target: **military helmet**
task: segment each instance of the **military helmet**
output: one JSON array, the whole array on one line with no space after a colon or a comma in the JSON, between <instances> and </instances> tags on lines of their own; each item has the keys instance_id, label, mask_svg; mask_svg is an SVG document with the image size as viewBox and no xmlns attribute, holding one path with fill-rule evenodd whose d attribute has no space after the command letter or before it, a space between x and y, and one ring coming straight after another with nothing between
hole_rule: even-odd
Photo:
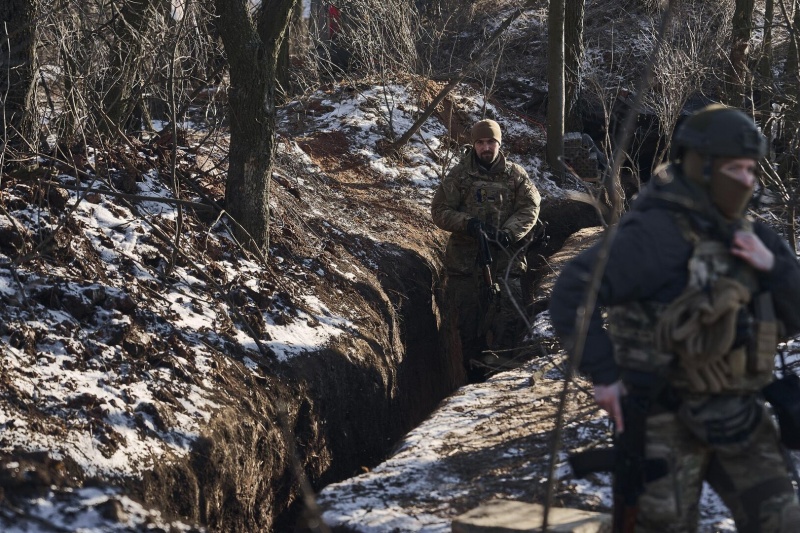
<instances>
[{"instance_id":1,"label":"military helmet","mask_svg":"<svg viewBox=\"0 0 800 533\"><path fill-rule=\"evenodd\" d=\"M673 137L670 158L674 160L680 159L687 148L709 157L723 157L760 159L766 155L767 141L758 129L752 118L738 109L718 104L712 104L699 110L687 118L677 129Z\"/></svg>"}]
</instances>

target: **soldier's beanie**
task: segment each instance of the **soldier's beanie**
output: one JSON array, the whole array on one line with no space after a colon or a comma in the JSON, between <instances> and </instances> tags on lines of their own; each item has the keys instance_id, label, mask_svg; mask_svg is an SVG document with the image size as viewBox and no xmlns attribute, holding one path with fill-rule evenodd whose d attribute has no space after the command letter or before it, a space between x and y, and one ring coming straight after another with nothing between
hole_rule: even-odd
<instances>
[{"instance_id":1,"label":"soldier's beanie","mask_svg":"<svg viewBox=\"0 0 800 533\"><path fill-rule=\"evenodd\" d=\"M495 139L500 144L502 141L502 135L499 124L495 121L490 119L484 119L474 124L471 130L471 138L473 146L477 140L485 138Z\"/></svg>"}]
</instances>

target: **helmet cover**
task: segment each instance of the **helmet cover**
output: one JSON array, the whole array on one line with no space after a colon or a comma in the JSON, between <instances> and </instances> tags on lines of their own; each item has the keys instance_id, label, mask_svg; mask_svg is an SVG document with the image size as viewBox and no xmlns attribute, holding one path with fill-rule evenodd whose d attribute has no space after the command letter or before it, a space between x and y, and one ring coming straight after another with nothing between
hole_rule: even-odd
<instances>
[{"instance_id":1,"label":"helmet cover","mask_svg":"<svg viewBox=\"0 0 800 533\"><path fill-rule=\"evenodd\" d=\"M767 147L767 140L761 133L751 117L738 109L718 104L712 104L701 109L690 116L677 128L672 141L671 159L676 160L681 158L685 150L693 150L707 157L719 157L760 159L766 155Z\"/></svg>"}]
</instances>

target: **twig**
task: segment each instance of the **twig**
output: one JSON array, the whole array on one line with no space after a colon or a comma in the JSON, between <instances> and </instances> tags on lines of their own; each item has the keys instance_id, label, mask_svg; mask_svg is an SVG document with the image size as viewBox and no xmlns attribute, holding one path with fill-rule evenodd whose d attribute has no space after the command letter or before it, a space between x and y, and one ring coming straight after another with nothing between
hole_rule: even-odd
<instances>
[{"instance_id":1,"label":"twig","mask_svg":"<svg viewBox=\"0 0 800 533\"><path fill-rule=\"evenodd\" d=\"M523 13L523 8L518 7L512 13L495 31L483 45L479 51L475 54L469 64L461 70L461 72L444 87L423 112L415 122L403 136L390 146L390 151L394 153L398 152L421 127L428 118L432 115L436 108L444 99L466 76L478 63L485 53L511 24L515 20Z\"/></svg>"},{"instance_id":2,"label":"twig","mask_svg":"<svg viewBox=\"0 0 800 533\"><path fill-rule=\"evenodd\" d=\"M299 483L304 505L306 509L311 515L307 520L306 526L313 532L324 533L330 533L330 529L322 518L322 513L316 500L316 497L310 482L304 470L296 451L295 436L291 430L288 421L288 410L285 403L280 402L276 409L278 420L284 440L287 446L287 451L295 476Z\"/></svg>"},{"instance_id":3,"label":"twig","mask_svg":"<svg viewBox=\"0 0 800 533\"><path fill-rule=\"evenodd\" d=\"M200 210L217 210L216 206L185 200L153 196L145 196L115 191L107 189L88 188L47 180L42 180L41 183L45 185L81 192L88 194L95 193L134 201L147 202L163 203L171 205L178 205L191 207Z\"/></svg>"},{"instance_id":4,"label":"twig","mask_svg":"<svg viewBox=\"0 0 800 533\"><path fill-rule=\"evenodd\" d=\"M547 532L549 512L553 506L556 462L561 442L564 416L570 384L573 380L575 371L579 367L585 346L589 323L595 307L603 273L607 264L611 245L617 229L616 220L619 214L618 209L612 209L610 224L606 229L587 288L583 305L577 310L575 333L575 345L572 356L571 371L567 373L559 398L559 404L550 453L545 504L543 516L542 531ZM614 151L613 164L607 176L611 181L617 178L624 158L624 153L631 140L634 126L643 100L643 95L649 84L655 61L661 49L674 6L675 0L669 0L663 11L658 34L639 81L634 100L626 115L619 141Z\"/></svg>"}]
</instances>

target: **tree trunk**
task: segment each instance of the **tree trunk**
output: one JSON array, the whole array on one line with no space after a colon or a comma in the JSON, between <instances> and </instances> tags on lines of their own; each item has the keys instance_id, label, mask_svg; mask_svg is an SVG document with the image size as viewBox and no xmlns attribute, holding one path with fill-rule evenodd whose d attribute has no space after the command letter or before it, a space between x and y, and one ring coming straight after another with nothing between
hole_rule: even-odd
<instances>
[{"instance_id":1,"label":"tree trunk","mask_svg":"<svg viewBox=\"0 0 800 533\"><path fill-rule=\"evenodd\" d=\"M735 107L743 107L750 78L748 66L749 43L753 26L753 20L754 0L736 0L732 24L732 43L729 61L726 92L728 102Z\"/></svg>"},{"instance_id":2,"label":"tree trunk","mask_svg":"<svg viewBox=\"0 0 800 533\"><path fill-rule=\"evenodd\" d=\"M244 0L215 0L219 29L230 64L230 144L228 178L226 189L226 208L231 217L240 225L236 231L237 238L264 255L268 254L269 240L269 184L274 153L276 73L279 52L284 39L295 0L264 0L255 23L249 12L249 3Z\"/></svg>"},{"instance_id":3,"label":"tree trunk","mask_svg":"<svg viewBox=\"0 0 800 533\"><path fill-rule=\"evenodd\" d=\"M787 24L792 29L789 33L789 48L783 74L783 81L791 86L794 81L798 79L798 68L800 65L800 35L797 34L800 29L800 6L796 0L791 3L794 14L792 18L792 11L787 12L785 3L781 2L779 4Z\"/></svg>"},{"instance_id":4,"label":"tree trunk","mask_svg":"<svg viewBox=\"0 0 800 533\"><path fill-rule=\"evenodd\" d=\"M153 25L153 20L159 13L166 13L170 5L164 0L127 0L121 7L114 29L114 40L111 46L111 54L108 75L103 78L108 88L104 91L102 105L105 115L100 122L102 131L113 136L119 131L124 131L131 114L142 99L142 69L146 56L152 52L145 49L148 31Z\"/></svg>"},{"instance_id":5,"label":"tree trunk","mask_svg":"<svg viewBox=\"0 0 800 533\"><path fill-rule=\"evenodd\" d=\"M771 108L771 104L774 93L774 83L772 71L773 65L772 32L774 17L774 0L766 0L765 9L762 45L755 71L756 75L756 80L754 83L754 103L757 113L756 120L762 124L766 124Z\"/></svg>"},{"instance_id":6,"label":"tree trunk","mask_svg":"<svg viewBox=\"0 0 800 533\"><path fill-rule=\"evenodd\" d=\"M295 89L292 85L292 80L290 75L292 67L291 61L293 57L301 57L307 54L308 36L309 31L303 18L303 9L302 2L297 2L291 12L289 25L279 53L277 67L277 87L280 103L288 101L293 94Z\"/></svg>"},{"instance_id":7,"label":"tree trunk","mask_svg":"<svg viewBox=\"0 0 800 533\"><path fill-rule=\"evenodd\" d=\"M790 48L784 71L785 82L787 89L787 95L794 104L787 111L783 136L788 148L785 155L782 175L788 188L791 192L790 205L788 212L788 227L791 232L793 250L797 251L796 217L798 201L800 201L800 154L800 83L800 73L797 69L800 65L800 2L795 1L793 7L794 14L791 21ZM787 19L789 14L784 12ZM786 5L782 3L782 10Z\"/></svg>"},{"instance_id":8,"label":"tree trunk","mask_svg":"<svg viewBox=\"0 0 800 533\"><path fill-rule=\"evenodd\" d=\"M550 0L548 23L548 51L547 70L548 92L547 123L547 144L546 149L548 162L551 167L557 182L563 182L564 173L562 160L563 154L564 116L565 95L564 90L564 23L565 7L564 0Z\"/></svg>"},{"instance_id":9,"label":"tree trunk","mask_svg":"<svg viewBox=\"0 0 800 533\"><path fill-rule=\"evenodd\" d=\"M565 52L565 130L570 131L584 131L580 112L579 102L581 97L582 81L582 64L584 52L583 37L585 0L565 0L565 18L564 22Z\"/></svg>"},{"instance_id":10,"label":"tree trunk","mask_svg":"<svg viewBox=\"0 0 800 533\"><path fill-rule=\"evenodd\" d=\"M0 3L0 102L3 108L3 128L6 134L0 140L0 144L7 141L12 145L19 145L24 139L37 145L34 139L35 133L35 75L37 28L35 21L38 10L38 0L5 0Z\"/></svg>"},{"instance_id":11,"label":"tree trunk","mask_svg":"<svg viewBox=\"0 0 800 533\"><path fill-rule=\"evenodd\" d=\"M289 39L284 39L279 51L276 67L276 86L281 102L289 100L290 90L290 54Z\"/></svg>"}]
</instances>

